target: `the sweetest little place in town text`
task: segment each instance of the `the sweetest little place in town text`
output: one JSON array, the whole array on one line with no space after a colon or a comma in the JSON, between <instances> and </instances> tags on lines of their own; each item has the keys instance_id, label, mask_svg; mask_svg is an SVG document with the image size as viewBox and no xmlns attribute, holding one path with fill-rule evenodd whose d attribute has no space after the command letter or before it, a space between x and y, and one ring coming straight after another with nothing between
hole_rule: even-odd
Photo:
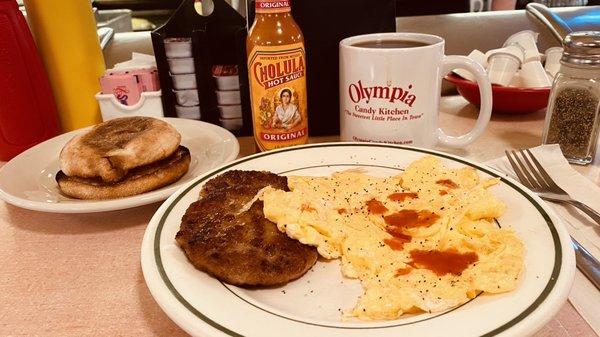
<instances>
[{"instance_id":1,"label":"the sweetest little place in town text","mask_svg":"<svg viewBox=\"0 0 600 337\"><path fill-rule=\"evenodd\" d=\"M359 105L355 105L353 111L345 110L345 113L349 116L356 118L375 121L407 121L416 120L420 119L423 115L422 113L414 113L406 109L392 108L382 107L378 108L368 107L363 107Z\"/></svg>"}]
</instances>

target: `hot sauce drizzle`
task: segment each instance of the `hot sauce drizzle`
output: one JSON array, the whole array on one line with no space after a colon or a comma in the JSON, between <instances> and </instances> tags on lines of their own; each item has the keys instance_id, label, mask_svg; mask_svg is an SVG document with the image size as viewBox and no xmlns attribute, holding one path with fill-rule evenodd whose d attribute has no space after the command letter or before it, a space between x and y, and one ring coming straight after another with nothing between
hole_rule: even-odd
<instances>
[{"instance_id":1,"label":"hot sauce drizzle","mask_svg":"<svg viewBox=\"0 0 600 337\"><path fill-rule=\"evenodd\" d=\"M440 190L439 193L440 196L443 196L449 193L448 192L447 190Z\"/></svg>"},{"instance_id":2,"label":"hot sauce drizzle","mask_svg":"<svg viewBox=\"0 0 600 337\"><path fill-rule=\"evenodd\" d=\"M304 211L313 212L315 211L315 207L314 209L311 205L307 204L302 204L301 207L301 211L304 212Z\"/></svg>"},{"instance_id":3,"label":"hot sauce drizzle","mask_svg":"<svg viewBox=\"0 0 600 337\"><path fill-rule=\"evenodd\" d=\"M449 179L442 179L444 180L440 180L436 181L436 185L437 184L450 188L454 189L459 187L460 186L451 180Z\"/></svg>"},{"instance_id":4,"label":"hot sauce drizzle","mask_svg":"<svg viewBox=\"0 0 600 337\"><path fill-rule=\"evenodd\" d=\"M397 237L391 238L387 238L383 240L385 244L386 244L393 250L398 250L398 251L403 249L403 245L411 241L412 237L401 234L399 235L402 235Z\"/></svg>"},{"instance_id":5,"label":"hot sauce drizzle","mask_svg":"<svg viewBox=\"0 0 600 337\"><path fill-rule=\"evenodd\" d=\"M412 199L417 198L418 198L418 194L413 192L397 192L399 193L394 193L388 196L388 200L389 199L393 201L397 201L402 202L408 198Z\"/></svg>"},{"instance_id":6,"label":"hot sauce drizzle","mask_svg":"<svg viewBox=\"0 0 600 337\"><path fill-rule=\"evenodd\" d=\"M413 238L409 235L407 235L402 232L402 228L401 227L391 226L387 226L386 228L386 232L390 234L395 238L400 240L406 243L407 242L411 242L409 241Z\"/></svg>"},{"instance_id":7,"label":"hot sauce drizzle","mask_svg":"<svg viewBox=\"0 0 600 337\"><path fill-rule=\"evenodd\" d=\"M406 268L401 268L397 270L395 276L400 276L408 274L412 271L412 268L408 267Z\"/></svg>"},{"instance_id":8,"label":"hot sauce drizzle","mask_svg":"<svg viewBox=\"0 0 600 337\"><path fill-rule=\"evenodd\" d=\"M387 225L394 227L405 228L424 227L428 227L434 223L440 216L430 211L424 210L417 211L413 210L400 210L400 211L384 217L384 220Z\"/></svg>"},{"instance_id":9,"label":"hot sauce drizzle","mask_svg":"<svg viewBox=\"0 0 600 337\"><path fill-rule=\"evenodd\" d=\"M370 199L372 200L367 201L367 208L369 213L374 214L382 214L389 210L379 201L375 199Z\"/></svg>"},{"instance_id":10,"label":"hot sauce drizzle","mask_svg":"<svg viewBox=\"0 0 600 337\"><path fill-rule=\"evenodd\" d=\"M435 273L436 275L441 276L448 274L459 275L468 267L472 264L478 261L478 255L474 252L459 253L455 248L442 251L438 250L427 251L425 250L413 250L409 253L412 259L411 266L428 269Z\"/></svg>"},{"instance_id":11,"label":"hot sauce drizzle","mask_svg":"<svg viewBox=\"0 0 600 337\"><path fill-rule=\"evenodd\" d=\"M337 208L337 213L341 215L342 214L346 214L347 212L348 211L344 208L339 208L338 210Z\"/></svg>"}]
</instances>

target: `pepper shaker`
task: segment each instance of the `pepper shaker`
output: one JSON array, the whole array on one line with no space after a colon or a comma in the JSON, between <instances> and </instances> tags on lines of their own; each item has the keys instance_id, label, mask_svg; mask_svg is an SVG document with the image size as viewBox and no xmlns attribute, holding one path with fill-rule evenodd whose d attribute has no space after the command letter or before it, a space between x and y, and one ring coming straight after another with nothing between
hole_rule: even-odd
<instances>
[{"instance_id":1,"label":"pepper shaker","mask_svg":"<svg viewBox=\"0 0 600 337\"><path fill-rule=\"evenodd\" d=\"M585 165L591 163L594 158L600 124L600 32L596 31L570 33L564 40L563 45L564 51L562 56L560 69L555 78L551 92L546 116L543 137L543 144L559 144L564 155L570 163Z\"/></svg>"}]
</instances>

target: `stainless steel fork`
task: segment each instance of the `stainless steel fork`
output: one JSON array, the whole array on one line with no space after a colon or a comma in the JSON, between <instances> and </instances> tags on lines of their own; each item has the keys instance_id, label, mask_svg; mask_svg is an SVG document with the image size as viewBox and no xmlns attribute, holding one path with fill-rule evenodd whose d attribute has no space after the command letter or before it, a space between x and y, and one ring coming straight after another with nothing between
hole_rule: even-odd
<instances>
[{"instance_id":1,"label":"stainless steel fork","mask_svg":"<svg viewBox=\"0 0 600 337\"><path fill-rule=\"evenodd\" d=\"M518 156L516 151L505 151L508 159L513 169L521 183L537 194L543 199L550 201L562 203L567 203L578 207L598 223L600 225L600 215L588 206L578 201L574 200L562 189L554 182L531 152L528 150L518 150ZM575 251L577 266L586 277L600 290L600 262L591 255L578 241L571 237L573 247Z\"/></svg>"},{"instance_id":2,"label":"stainless steel fork","mask_svg":"<svg viewBox=\"0 0 600 337\"><path fill-rule=\"evenodd\" d=\"M585 204L573 199L561 188L555 183L529 149L518 151L519 157L515 151L505 151L511 165L522 184L538 194L543 199L554 202L570 204L578 208L600 225L600 214Z\"/></svg>"}]
</instances>

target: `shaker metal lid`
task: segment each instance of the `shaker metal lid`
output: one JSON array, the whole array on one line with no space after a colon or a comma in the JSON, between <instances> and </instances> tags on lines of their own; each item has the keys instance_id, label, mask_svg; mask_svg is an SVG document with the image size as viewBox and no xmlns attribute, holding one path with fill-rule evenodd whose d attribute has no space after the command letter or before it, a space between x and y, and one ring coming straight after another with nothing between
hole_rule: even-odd
<instances>
[{"instance_id":1,"label":"shaker metal lid","mask_svg":"<svg viewBox=\"0 0 600 337\"><path fill-rule=\"evenodd\" d=\"M580 65L600 66L600 31L582 31L572 33L566 36L563 42L563 46L564 50L561 62Z\"/></svg>"}]
</instances>

